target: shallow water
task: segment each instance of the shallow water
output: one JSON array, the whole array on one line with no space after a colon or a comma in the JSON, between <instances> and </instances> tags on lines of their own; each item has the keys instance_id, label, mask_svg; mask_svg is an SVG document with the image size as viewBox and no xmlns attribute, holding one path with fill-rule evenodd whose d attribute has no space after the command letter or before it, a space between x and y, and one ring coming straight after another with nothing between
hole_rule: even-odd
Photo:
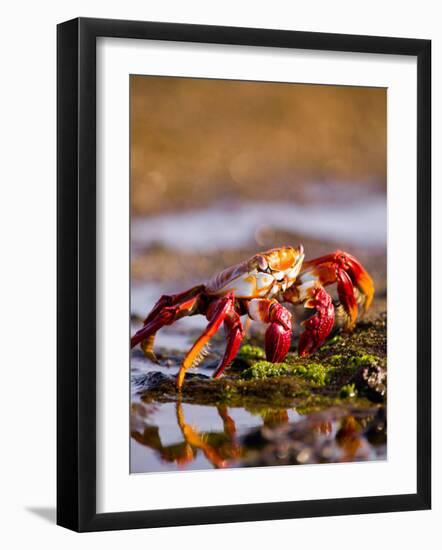
<instances>
[{"instance_id":1,"label":"shallow water","mask_svg":"<svg viewBox=\"0 0 442 550\"><path fill-rule=\"evenodd\" d=\"M238 441L253 428L261 426L263 422L262 418L242 408L229 408L225 411L218 411L216 407L186 404L179 405L171 402L151 407L145 406L141 415L133 410L132 416L131 473L138 473L158 471L193 470L238 466L238 461L244 450ZM186 426L194 430L195 434L189 444L177 420L177 407L181 407L181 414ZM300 416L292 409L288 414L288 419L293 422ZM227 423L235 426L230 434L222 415L228 415ZM156 436L156 429L158 429L159 443ZM155 433L152 438L152 427ZM188 447L192 447L191 453Z\"/></svg>"}]
</instances>

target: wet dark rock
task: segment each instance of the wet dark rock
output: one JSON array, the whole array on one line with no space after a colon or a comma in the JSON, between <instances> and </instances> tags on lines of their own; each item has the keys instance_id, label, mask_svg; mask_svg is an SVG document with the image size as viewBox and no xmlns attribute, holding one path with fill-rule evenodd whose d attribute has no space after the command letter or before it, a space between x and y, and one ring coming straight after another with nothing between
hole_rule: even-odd
<instances>
[{"instance_id":1,"label":"wet dark rock","mask_svg":"<svg viewBox=\"0 0 442 550\"><path fill-rule=\"evenodd\" d=\"M361 366L356 374L355 381L356 388L361 395L365 395L369 399L374 402L380 403L384 401L386 397L387 387L387 374L386 370L383 366L375 364Z\"/></svg>"},{"instance_id":2,"label":"wet dark rock","mask_svg":"<svg viewBox=\"0 0 442 550\"><path fill-rule=\"evenodd\" d=\"M172 377L161 372L149 372L138 375L134 375L132 379L132 383L136 388L139 392L157 388L167 381Z\"/></svg>"},{"instance_id":3,"label":"wet dark rock","mask_svg":"<svg viewBox=\"0 0 442 550\"><path fill-rule=\"evenodd\" d=\"M211 379L211 377L207 375L200 373L187 372L185 376L186 381L192 380L196 380L207 381ZM176 375L174 375L174 378L176 378Z\"/></svg>"},{"instance_id":4,"label":"wet dark rock","mask_svg":"<svg viewBox=\"0 0 442 550\"><path fill-rule=\"evenodd\" d=\"M368 441L373 445L385 445L387 440L387 424L386 411L384 408L380 408L377 413L375 417L369 424L365 431L365 435Z\"/></svg>"}]
</instances>

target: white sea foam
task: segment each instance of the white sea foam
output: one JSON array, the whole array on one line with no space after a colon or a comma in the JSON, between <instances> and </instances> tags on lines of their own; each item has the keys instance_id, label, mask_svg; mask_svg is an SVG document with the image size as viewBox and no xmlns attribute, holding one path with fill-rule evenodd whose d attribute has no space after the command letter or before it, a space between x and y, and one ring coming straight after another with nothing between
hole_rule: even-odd
<instances>
[{"instance_id":1,"label":"white sea foam","mask_svg":"<svg viewBox=\"0 0 442 550\"><path fill-rule=\"evenodd\" d=\"M205 252L221 249L234 249L252 243L259 227L266 226L332 242L340 242L367 247L383 247L386 243L386 200L384 195L373 195L359 199L339 202L307 204L274 202L270 203L254 202L215 206L209 208L134 219L132 223L132 246L134 252L153 243L159 243L172 249L195 250Z\"/></svg>"}]
</instances>

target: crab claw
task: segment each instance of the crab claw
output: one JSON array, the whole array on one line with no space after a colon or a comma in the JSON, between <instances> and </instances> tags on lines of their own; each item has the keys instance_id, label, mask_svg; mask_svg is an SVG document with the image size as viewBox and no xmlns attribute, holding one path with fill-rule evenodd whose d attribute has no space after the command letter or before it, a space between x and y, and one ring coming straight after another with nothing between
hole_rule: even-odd
<instances>
[{"instance_id":1,"label":"crab claw","mask_svg":"<svg viewBox=\"0 0 442 550\"><path fill-rule=\"evenodd\" d=\"M292 329L291 320L291 315L288 310L278 303L273 303L269 312L270 316L270 324L265 335L265 348L267 360L274 363L283 361L285 358L289 350L291 342Z\"/></svg>"},{"instance_id":2,"label":"crab claw","mask_svg":"<svg viewBox=\"0 0 442 550\"><path fill-rule=\"evenodd\" d=\"M304 307L313 308L317 311L315 314L302 323L306 330L301 334L299 342L298 352L301 357L306 356L314 352L320 347L327 337L332 329L334 322L335 315L333 303L329 294L321 287L318 287L312 290L311 297L304 303Z\"/></svg>"},{"instance_id":3,"label":"crab claw","mask_svg":"<svg viewBox=\"0 0 442 550\"><path fill-rule=\"evenodd\" d=\"M372 278L357 259L351 255L341 250L338 250L330 254L305 262L300 277L301 282L307 282L313 279L318 281L323 286L335 283L336 281L339 298L342 304L345 315L345 328L350 331L354 326L356 322L358 314L358 306L362 306L364 314L371 305L374 294L374 286Z\"/></svg>"}]
</instances>

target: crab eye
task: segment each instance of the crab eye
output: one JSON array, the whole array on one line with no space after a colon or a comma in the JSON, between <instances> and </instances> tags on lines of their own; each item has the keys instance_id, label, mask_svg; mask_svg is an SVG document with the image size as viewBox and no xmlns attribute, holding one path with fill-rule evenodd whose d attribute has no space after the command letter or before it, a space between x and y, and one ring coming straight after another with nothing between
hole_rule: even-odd
<instances>
[{"instance_id":1,"label":"crab eye","mask_svg":"<svg viewBox=\"0 0 442 550\"><path fill-rule=\"evenodd\" d=\"M265 257L261 255L257 255L257 261L259 270L263 272L270 273L269 269L270 269L267 261Z\"/></svg>"}]
</instances>

